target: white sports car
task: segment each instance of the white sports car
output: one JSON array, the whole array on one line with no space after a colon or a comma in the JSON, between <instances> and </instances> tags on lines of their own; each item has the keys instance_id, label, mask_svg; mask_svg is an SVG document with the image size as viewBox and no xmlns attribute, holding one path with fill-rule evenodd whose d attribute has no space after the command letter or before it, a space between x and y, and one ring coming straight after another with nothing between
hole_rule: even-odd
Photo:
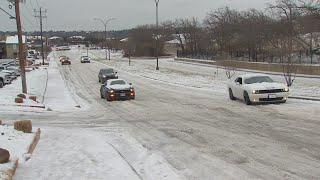
<instances>
[{"instance_id":1,"label":"white sports car","mask_svg":"<svg viewBox=\"0 0 320 180\"><path fill-rule=\"evenodd\" d=\"M241 75L232 80L228 84L228 88L230 100L234 100L239 99L244 100L247 105L254 103L265 102L280 102L285 103L288 98L289 90L288 86L282 83L275 82L270 76L263 74L247 74L245 75Z\"/></svg>"}]
</instances>

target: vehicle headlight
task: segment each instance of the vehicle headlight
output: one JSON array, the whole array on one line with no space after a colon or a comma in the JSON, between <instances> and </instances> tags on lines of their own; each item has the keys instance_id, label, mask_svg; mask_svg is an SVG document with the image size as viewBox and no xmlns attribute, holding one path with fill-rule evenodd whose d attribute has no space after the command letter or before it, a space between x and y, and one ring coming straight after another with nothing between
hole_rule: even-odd
<instances>
[{"instance_id":1,"label":"vehicle headlight","mask_svg":"<svg viewBox=\"0 0 320 180\"><path fill-rule=\"evenodd\" d=\"M103 75L103 78L106 78L106 75Z\"/></svg>"},{"instance_id":2,"label":"vehicle headlight","mask_svg":"<svg viewBox=\"0 0 320 180\"><path fill-rule=\"evenodd\" d=\"M259 91L257 90L253 90L252 93L254 94L258 94Z\"/></svg>"},{"instance_id":3,"label":"vehicle headlight","mask_svg":"<svg viewBox=\"0 0 320 180\"><path fill-rule=\"evenodd\" d=\"M287 87L283 89L285 93L286 92L289 92L289 88Z\"/></svg>"},{"instance_id":4,"label":"vehicle headlight","mask_svg":"<svg viewBox=\"0 0 320 180\"><path fill-rule=\"evenodd\" d=\"M110 93L114 93L114 90L111 90Z\"/></svg>"},{"instance_id":5,"label":"vehicle headlight","mask_svg":"<svg viewBox=\"0 0 320 180\"><path fill-rule=\"evenodd\" d=\"M134 92L134 89L132 88L129 90L132 92Z\"/></svg>"}]
</instances>

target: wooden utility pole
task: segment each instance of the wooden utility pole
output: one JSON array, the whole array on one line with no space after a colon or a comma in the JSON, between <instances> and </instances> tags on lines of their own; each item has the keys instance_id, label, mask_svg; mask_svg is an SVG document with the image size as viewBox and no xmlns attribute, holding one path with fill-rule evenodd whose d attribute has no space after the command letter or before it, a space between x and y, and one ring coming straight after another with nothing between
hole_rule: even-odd
<instances>
[{"instance_id":1,"label":"wooden utility pole","mask_svg":"<svg viewBox=\"0 0 320 180\"><path fill-rule=\"evenodd\" d=\"M22 30L20 14L20 6L19 1L21 0L16 0L14 1L15 9L16 21L18 37L19 47L19 55L18 53L19 59L21 73L22 87L22 92L25 94L27 94L27 89L26 76L25 69L26 57L24 54L24 48L22 34Z\"/></svg>"},{"instance_id":2,"label":"wooden utility pole","mask_svg":"<svg viewBox=\"0 0 320 180\"><path fill-rule=\"evenodd\" d=\"M41 6L39 10L40 11L34 10L35 14L36 13L35 17L40 19L40 30L41 36L40 34L41 38L40 36L41 40L41 50L42 62L43 66L45 64L44 61L44 49L43 34L43 18L46 18L46 14L42 14L45 13L47 13L47 10L42 10Z\"/></svg>"}]
</instances>

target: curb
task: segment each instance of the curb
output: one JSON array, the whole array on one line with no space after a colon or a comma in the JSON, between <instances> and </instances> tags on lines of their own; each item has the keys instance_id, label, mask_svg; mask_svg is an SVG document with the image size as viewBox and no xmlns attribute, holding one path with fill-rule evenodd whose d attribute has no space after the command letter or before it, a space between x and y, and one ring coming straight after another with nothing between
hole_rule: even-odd
<instances>
[{"instance_id":1,"label":"curb","mask_svg":"<svg viewBox=\"0 0 320 180\"><path fill-rule=\"evenodd\" d=\"M40 139L41 132L40 128L38 128L33 140L29 147L27 154L32 154L36 147ZM18 167L19 159L16 159L14 162L14 164L12 168L4 172L7 176L4 180L13 180L13 176L15 175L16 170Z\"/></svg>"},{"instance_id":2,"label":"curb","mask_svg":"<svg viewBox=\"0 0 320 180\"><path fill-rule=\"evenodd\" d=\"M295 96L289 96L290 99L307 100L310 101L316 101L320 102L320 99L318 98L303 97Z\"/></svg>"},{"instance_id":3,"label":"curb","mask_svg":"<svg viewBox=\"0 0 320 180\"><path fill-rule=\"evenodd\" d=\"M8 106L21 107L25 107L36 108L45 109L45 105L27 105L13 104L0 104L0 106Z\"/></svg>"},{"instance_id":4,"label":"curb","mask_svg":"<svg viewBox=\"0 0 320 180\"><path fill-rule=\"evenodd\" d=\"M34 138L29 148L28 153L31 154L33 153L40 139L41 132L40 128L38 128Z\"/></svg>"}]
</instances>

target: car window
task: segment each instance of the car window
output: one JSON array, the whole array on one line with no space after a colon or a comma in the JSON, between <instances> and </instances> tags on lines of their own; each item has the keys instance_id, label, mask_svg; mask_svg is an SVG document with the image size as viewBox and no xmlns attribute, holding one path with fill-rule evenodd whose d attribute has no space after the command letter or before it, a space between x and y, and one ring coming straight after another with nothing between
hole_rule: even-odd
<instances>
[{"instance_id":1,"label":"car window","mask_svg":"<svg viewBox=\"0 0 320 180\"><path fill-rule=\"evenodd\" d=\"M106 69L102 70L102 73L105 74L110 74L114 73L114 70L112 69Z\"/></svg>"},{"instance_id":2,"label":"car window","mask_svg":"<svg viewBox=\"0 0 320 180\"><path fill-rule=\"evenodd\" d=\"M268 76L255 76L257 77L252 77L245 80L245 84L251 84L260 83L267 82L271 83L269 82L275 82Z\"/></svg>"},{"instance_id":3,"label":"car window","mask_svg":"<svg viewBox=\"0 0 320 180\"><path fill-rule=\"evenodd\" d=\"M125 81L121 80L117 80L113 81L109 84L112 85L123 85L127 84Z\"/></svg>"},{"instance_id":4,"label":"car window","mask_svg":"<svg viewBox=\"0 0 320 180\"><path fill-rule=\"evenodd\" d=\"M238 82L240 84L244 84L242 83L242 79L243 78L239 77L235 80L236 84Z\"/></svg>"}]
</instances>

